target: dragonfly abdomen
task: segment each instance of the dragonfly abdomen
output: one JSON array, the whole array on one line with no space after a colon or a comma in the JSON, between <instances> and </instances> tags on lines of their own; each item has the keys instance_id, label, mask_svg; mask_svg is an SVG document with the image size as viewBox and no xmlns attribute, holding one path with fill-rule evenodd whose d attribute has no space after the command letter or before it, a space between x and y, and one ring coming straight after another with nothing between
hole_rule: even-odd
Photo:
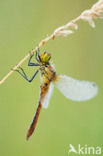
<instances>
[{"instance_id":1,"label":"dragonfly abdomen","mask_svg":"<svg viewBox=\"0 0 103 156\"><path fill-rule=\"evenodd\" d=\"M35 129L38 119L42 106L41 102L40 100L37 108L36 113L31 124L29 129L27 133L27 138L26 136L27 140L28 140L30 136L31 136Z\"/></svg>"}]
</instances>

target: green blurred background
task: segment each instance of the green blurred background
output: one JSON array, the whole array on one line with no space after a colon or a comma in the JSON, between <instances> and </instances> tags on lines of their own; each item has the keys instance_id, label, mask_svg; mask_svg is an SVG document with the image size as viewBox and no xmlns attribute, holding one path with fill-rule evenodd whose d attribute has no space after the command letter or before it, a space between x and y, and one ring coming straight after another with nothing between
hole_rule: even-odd
<instances>
[{"instance_id":1,"label":"green blurred background","mask_svg":"<svg viewBox=\"0 0 103 156\"><path fill-rule=\"evenodd\" d=\"M47 50L52 54L52 61L55 65L57 73L65 74L81 80L95 81L99 87L99 94L92 100L84 102L73 102L67 99L55 88L47 110L43 109L40 116L35 132L28 142L25 137L28 127L31 122L37 106L39 95L39 91L40 81L39 74L31 84L26 81L15 72L4 84L0 86L0 156L35 156L33 155L42 156L68 156L69 144L73 144L76 148L80 143L82 147L86 144L89 146L103 146L103 68L103 20L95 20L96 28L94 29L90 27L88 23L82 21L78 22L79 28L75 33L65 38L61 37L57 38L53 41L49 41L40 51ZM64 24L78 16L83 10L88 9L97 1L95 0L55 0L11 0L7 1L0 0L0 80L8 73L10 69L14 66L32 49L44 38L52 33L54 29ZM27 66L27 61L22 65L29 77L33 74L35 67L31 68Z\"/></svg>"}]
</instances>

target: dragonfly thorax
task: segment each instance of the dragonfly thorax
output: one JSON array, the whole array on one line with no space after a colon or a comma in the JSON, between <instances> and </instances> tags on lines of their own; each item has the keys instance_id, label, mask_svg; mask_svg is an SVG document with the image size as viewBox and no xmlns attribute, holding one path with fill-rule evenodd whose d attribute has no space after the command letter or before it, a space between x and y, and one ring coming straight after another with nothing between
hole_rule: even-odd
<instances>
[{"instance_id":1,"label":"dragonfly thorax","mask_svg":"<svg viewBox=\"0 0 103 156\"><path fill-rule=\"evenodd\" d=\"M43 65L40 69L42 82L44 83L49 82L50 84L51 80L52 82L54 78L56 74L56 73L54 69L51 65L46 66L48 67L44 66Z\"/></svg>"}]
</instances>

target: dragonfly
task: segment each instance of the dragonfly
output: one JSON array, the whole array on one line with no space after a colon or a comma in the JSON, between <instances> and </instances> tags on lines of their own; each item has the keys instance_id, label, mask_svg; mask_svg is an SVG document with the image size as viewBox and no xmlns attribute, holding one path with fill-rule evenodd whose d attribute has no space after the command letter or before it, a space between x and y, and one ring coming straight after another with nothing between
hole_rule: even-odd
<instances>
[{"instance_id":1,"label":"dragonfly","mask_svg":"<svg viewBox=\"0 0 103 156\"><path fill-rule=\"evenodd\" d=\"M41 81L40 90L40 96L37 108L31 124L27 132L27 134L26 139L28 140L29 138L33 133L36 127L36 126L40 112L42 108L48 108L49 101L53 91L54 86L59 89L60 92L67 98L74 101L85 101L90 99L97 95L98 89L98 87L95 82L91 82L82 80L78 80L68 76L61 74L57 74L55 68L50 62L51 58L51 54L46 51L45 51L40 54L40 50L39 49L36 51L35 58L34 56L35 60L34 62L33 59L34 54L31 54L29 59L28 62L28 66L35 66L39 68L34 72L33 76L29 79L23 69L23 68L20 67L16 70L15 71L19 73L26 81L31 82L32 82L36 75L40 72ZM36 60L36 64L35 62Z\"/></svg>"}]
</instances>

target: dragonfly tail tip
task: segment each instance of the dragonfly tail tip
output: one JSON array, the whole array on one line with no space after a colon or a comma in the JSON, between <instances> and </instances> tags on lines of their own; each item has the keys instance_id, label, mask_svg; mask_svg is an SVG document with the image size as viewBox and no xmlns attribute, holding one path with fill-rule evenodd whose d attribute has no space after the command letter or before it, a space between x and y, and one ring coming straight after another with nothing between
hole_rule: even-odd
<instances>
[{"instance_id":1,"label":"dragonfly tail tip","mask_svg":"<svg viewBox=\"0 0 103 156\"><path fill-rule=\"evenodd\" d=\"M26 139L28 141L30 136L27 132Z\"/></svg>"}]
</instances>

